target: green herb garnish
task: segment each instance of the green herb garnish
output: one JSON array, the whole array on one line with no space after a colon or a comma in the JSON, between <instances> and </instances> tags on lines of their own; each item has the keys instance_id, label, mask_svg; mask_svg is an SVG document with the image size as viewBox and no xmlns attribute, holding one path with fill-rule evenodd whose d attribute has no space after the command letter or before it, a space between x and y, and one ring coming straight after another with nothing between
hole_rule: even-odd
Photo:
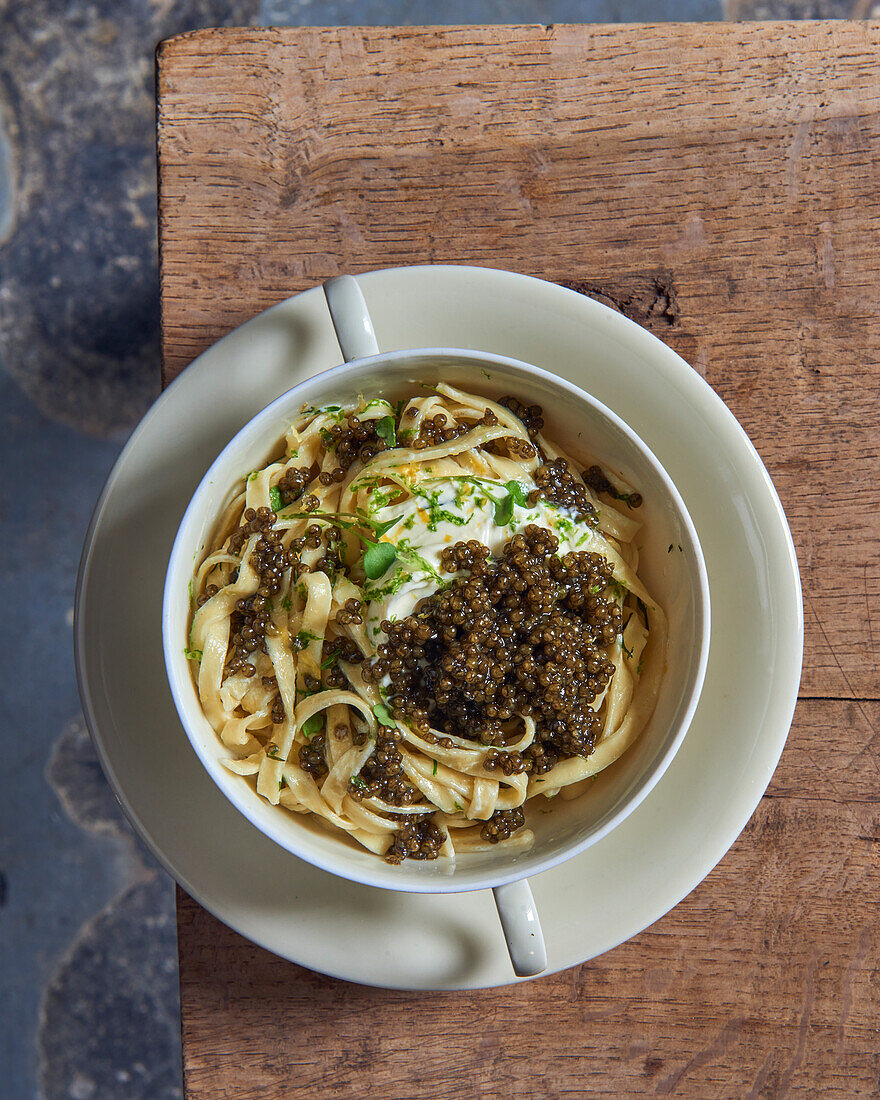
<instances>
[{"instance_id":1,"label":"green herb garnish","mask_svg":"<svg viewBox=\"0 0 880 1100\"><path fill-rule=\"evenodd\" d=\"M499 526L505 526L512 521L514 503L522 507L527 506L527 498L521 485L515 479L505 483L506 495L495 500L494 513L494 523Z\"/></svg>"},{"instance_id":2,"label":"green herb garnish","mask_svg":"<svg viewBox=\"0 0 880 1100\"><path fill-rule=\"evenodd\" d=\"M352 776L350 780L350 785L355 787L359 789L366 789L367 785L359 776Z\"/></svg>"},{"instance_id":3,"label":"green herb garnish","mask_svg":"<svg viewBox=\"0 0 880 1100\"><path fill-rule=\"evenodd\" d=\"M375 716L380 725L388 727L396 727L396 723L388 708L383 702L375 705L372 709Z\"/></svg>"},{"instance_id":4,"label":"green herb garnish","mask_svg":"<svg viewBox=\"0 0 880 1100\"><path fill-rule=\"evenodd\" d=\"M312 737L323 729L324 721L322 714L318 713L305 720L301 727L302 734L308 739Z\"/></svg>"},{"instance_id":5,"label":"green herb garnish","mask_svg":"<svg viewBox=\"0 0 880 1100\"><path fill-rule=\"evenodd\" d=\"M455 809L459 811L463 811L463 807L462 806L458 801L454 800L454 805Z\"/></svg>"},{"instance_id":6,"label":"green herb garnish","mask_svg":"<svg viewBox=\"0 0 880 1100\"><path fill-rule=\"evenodd\" d=\"M184 650L185 657L189 660L201 661L203 654L201 650L186 648Z\"/></svg>"},{"instance_id":7,"label":"green herb garnish","mask_svg":"<svg viewBox=\"0 0 880 1100\"><path fill-rule=\"evenodd\" d=\"M397 445L397 440L394 417L389 415L379 419L376 423L376 434L385 442L388 449L394 449Z\"/></svg>"},{"instance_id":8,"label":"green herb garnish","mask_svg":"<svg viewBox=\"0 0 880 1100\"><path fill-rule=\"evenodd\" d=\"M393 526L398 522L400 517L396 517L383 522L379 522L370 520L369 522L377 538L379 538L383 535Z\"/></svg>"},{"instance_id":9,"label":"green herb garnish","mask_svg":"<svg viewBox=\"0 0 880 1100\"><path fill-rule=\"evenodd\" d=\"M266 747L266 754L267 758L280 761L285 759L278 752L278 747L274 742L269 742Z\"/></svg>"},{"instance_id":10,"label":"green herb garnish","mask_svg":"<svg viewBox=\"0 0 880 1100\"><path fill-rule=\"evenodd\" d=\"M371 580L376 580L384 575L397 558L397 550L392 544L385 542L370 544L363 557L363 564L365 575Z\"/></svg>"},{"instance_id":11,"label":"green herb garnish","mask_svg":"<svg viewBox=\"0 0 880 1100\"><path fill-rule=\"evenodd\" d=\"M289 595L286 595L281 601L281 605L282 609L289 612L292 607L292 602Z\"/></svg>"},{"instance_id":12,"label":"green herb garnish","mask_svg":"<svg viewBox=\"0 0 880 1100\"><path fill-rule=\"evenodd\" d=\"M432 776L436 776L438 772L438 763L435 759L433 762L433 767Z\"/></svg>"},{"instance_id":13,"label":"green herb garnish","mask_svg":"<svg viewBox=\"0 0 880 1100\"><path fill-rule=\"evenodd\" d=\"M282 499L281 493L277 486L272 486L269 491L269 499L271 508L276 514L284 507L284 503Z\"/></svg>"}]
</instances>

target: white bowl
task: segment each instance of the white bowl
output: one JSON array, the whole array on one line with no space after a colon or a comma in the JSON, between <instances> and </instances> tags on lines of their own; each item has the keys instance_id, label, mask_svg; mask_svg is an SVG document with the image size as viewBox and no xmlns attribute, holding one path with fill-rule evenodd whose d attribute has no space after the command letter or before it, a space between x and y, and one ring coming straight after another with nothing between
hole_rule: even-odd
<instances>
[{"instance_id":1,"label":"white bowl","mask_svg":"<svg viewBox=\"0 0 880 1100\"><path fill-rule=\"evenodd\" d=\"M697 534L675 485L648 447L611 410L560 377L510 358L460 349L434 348L380 354L332 368L294 387L263 410L232 439L206 473L183 516L167 570L163 611L163 640L169 683L181 721L202 764L222 792L261 832L298 857L351 880L394 890L444 893L496 887L551 868L602 838L637 807L662 776L684 738L698 701L708 658L709 598L707 574ZM502 849L460 856L456 861L412 862L392 866L311 819L267 804L247 779L230 773L220 762L228 753L202 712L186 650L190 607L188 587L195 565L208 547L215 521L237 483L265 462L303 402L316 406L354 401L359 394L385 396L393 401L412 390L412 383L442 381L495 398L507 393L543 407L548 439L557 439L577 457L580 442L604 467L637 487L643 498L640 575L669 618L667 666L654 713L636 743L577 800L555 802L550 814L526 813L537 840L529 853L508 854Z\"/></svg>"}]
</instances>

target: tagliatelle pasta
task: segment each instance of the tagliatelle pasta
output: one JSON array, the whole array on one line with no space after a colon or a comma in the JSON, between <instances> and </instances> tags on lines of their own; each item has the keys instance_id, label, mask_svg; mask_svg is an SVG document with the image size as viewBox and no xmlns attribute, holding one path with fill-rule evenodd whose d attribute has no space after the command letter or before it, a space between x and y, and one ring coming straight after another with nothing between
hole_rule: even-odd
<instances>
[{"instance_id":1,"label":"tagliatelle pasta","mask_svg":"<svg viewBox=\"0 0 880 1100\"><path fill-rule=\"evenodd\" d=\"M382 399L302 410L266 465L235 487L192 581L193 609L189 649L203 711L228 752L225 767L254 783L257 793L282 811L313 815L389 861L441 858L494 846L523 851L534 842L522 807L535 796L571 798L633 743L653 711L664 667L667 620L638 577L638 493L610 480L596 464L586 470L543 434L542 411L511 398L498 402L442 384L393 405Z\"/></svg>"}]
</instances>

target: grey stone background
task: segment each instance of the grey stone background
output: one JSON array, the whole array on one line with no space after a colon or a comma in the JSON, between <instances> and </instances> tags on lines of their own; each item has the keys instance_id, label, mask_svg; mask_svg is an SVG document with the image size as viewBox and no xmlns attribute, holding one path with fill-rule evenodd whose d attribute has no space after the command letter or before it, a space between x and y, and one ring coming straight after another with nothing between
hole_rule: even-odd
<instances>
[{"instance_id":1,"label":"grey stone background","mask_svg":"<svg viewBox=\"0 0 880 1100\"><path fill-rule=\"evenodd\" d=\"M90 511L119 449L158 391L158 320L154 140L153 50L160 38L202 26L244 24L383 24L880 17L879 0L445 0L131 0L0 0L0 504L2 589L10 612L10 631L0 638L1 743L5 765L0 782L0 1099L161 1100L182 1096L173 886L130 831L102 777L79 711L71 651L72 603L77 562Z\"/></svg>"}]
</instances>

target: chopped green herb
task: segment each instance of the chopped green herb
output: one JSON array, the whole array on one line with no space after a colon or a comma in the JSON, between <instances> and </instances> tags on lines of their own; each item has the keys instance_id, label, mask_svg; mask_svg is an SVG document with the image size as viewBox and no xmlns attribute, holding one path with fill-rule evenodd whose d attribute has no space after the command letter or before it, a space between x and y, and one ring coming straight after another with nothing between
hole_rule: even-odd
<instances>
[{"instance_id":1,"label":"chopped green herb","mask_svg":"<svg viewBox=\"0 0 880 1100\"><path fill-rule=\"evenodd\" d=\"M396 723L388 708L383 702L373 707L373 712L380 725L388 727L395 727Z\"/></svg>"},{"instance_id":2,"label":"chopped green herb","mask_svg":"<svg viewBox=\"0 0 880 1100\"><path fill-rule=\"evenodd\" d=\"M364 571L369 580L375 580L384 575L397 558L397 551L392 544L384 542L370 544L363 558Z\"/></svg>"},{"instance_id":3,"label":"chopped green herb","mask_svg":"<svg viewBox=\"0 0 880 1100\"><path fill-rule=\"evenodd\" d=\"M281 761L285 759L278 753L278 746L273 742L269 742L266 747L266 756L271 759Z\"/></svg>"},{"instance_id":4,"label":"chopped green herb","mask_svg":"<svg viewBox=\"0 0 880 1100\"><path fill-rule=\"evenodd\" d=\"M338 658L338 653L334 651L320 663L320 667L322 670L326 670L336 665Z\"/></svg>"},{"instance_id":5,"label":"chopped green herb","mask_svg":"<svg viewBox=\"0 0 880 1100\"><path fill-rule=\"evenodd\" d=\"M189 660L201 661L203 655L202 650L186 648L184 651L185 657Z\"/></svg>"},{"instance_id":6,"label":"chopped green herb","mask_svg":"<svg viewBox=\"0 0 880 1100\"><path fill-rule=\"evenodd\" d=\"M324 718L322 714L318 713L311 716L303 723L301 729L304 736L309 739L319 732L324 726Z\"/></svg>"},{"instance_id":7,"label":"chopped green herb","mask_svg":"<svg viewBox=\"0 0 880 1100\"><path fill-rule=\"evenodd\" d=\"M438 772L438 763L435 759L433 762L433 766L432 775L436 776Z\"/></svg>"},{"instance_id":8,"label":"chopped green herb","mask_svg":"<svg viewBox=\"0 0 880 1100\"><path fill-rule=\"evenodd\" d=\"M254 481L258 477L260 472L259 470L255 470L250 473L247 480L249 481Z\"/></svg>"},{"instance_id":9,"label":"chopped green herb","mask_svg":"<svg viewBox=\"0 0 880 1100\"><path fill-rule=\"evenodd\" d=\"M624 652L632 659L634 655L633 650L627 647L624 642L621 635L620 645Z\"/></svg>"},{"instance_id":10,"label":"chopped green herb","mask_svg":"<svg viewBox=\"0 0 880 1100\"><path fill-rule=\"evenodd\" d=\"M376 424L376 434L385 442L388 449L394 449L397 445L397 441L394 417L389 415L378 420Z\"/></svg>"},{"instance_id":11,"label":"chopped green herb","mask_svg":"<svg viewBox=\"0 0 880 1100\"><path fill-rule=\"evenodd\" d=\"M277 486L272 486L269 491L269 499L271 508L273 512L277 513L284 507L284 503L282 499L281 493Z\"/></svg>"},{"instance_id":12,"label":"chopped green herb","mask_svg":"<svg viewBox=\"0 0 880 1100\"><path fill-rule=\"evenodd\" d=\"M355 787L359 789L366 789L367 785L359 776L352 776L350 780L350 785Z\"/></svg>"},{"instance_id":13,"label":"chopped green herb","mask_svg":"<svg viewBox=\"0 0 880 1100\"><path fill-rule=\"evenodd\" d=\"M454 805L455 809L459 811L463 811L463 808L461 804L456 800L454 800Z\"/></svg>"},{"instance_id":14,"label":"chopped green herb","mask_svg":"<svg viewBox=\"0 0 880 1100\"><path fill-rule=\"evenodd\" d=\"M191 605L195 603L195 599L194 588L192 579L188 583L188 588L190 603Z\"/></svg>"},{"instance_id":15,"label":"chopped green herb","mask_svg":"<svg viewBox=\"0 0 880 1100\"><path fill-rule=\"evenodd\" d=\"M281 605L282 609L288 612L291 610L292 604L291 600L289 595L286 595L281 601Z\"/></svg>"},{"instance_id":16,"label":"chopped green herb","mask_svg":"<svg viewBox=\"0 0 880 1100\"><path fill-rule=\"evenodd\" d=\"M481 373L488 379L491 379L492 376L491 376L490 372L486 371L485 369L481 369Z\"/></svg>"},{"instance_id":17,"label":"chopped green herb","mask_svg":"<svg viewBox=\"0 0 880 1100\"><path fill-rule=\"evenodd\" d=\"M644 661L642 660L638 663L636 671L639 676L640 674L641 676L644 665Z\"/></svg>"}]
</instances>

